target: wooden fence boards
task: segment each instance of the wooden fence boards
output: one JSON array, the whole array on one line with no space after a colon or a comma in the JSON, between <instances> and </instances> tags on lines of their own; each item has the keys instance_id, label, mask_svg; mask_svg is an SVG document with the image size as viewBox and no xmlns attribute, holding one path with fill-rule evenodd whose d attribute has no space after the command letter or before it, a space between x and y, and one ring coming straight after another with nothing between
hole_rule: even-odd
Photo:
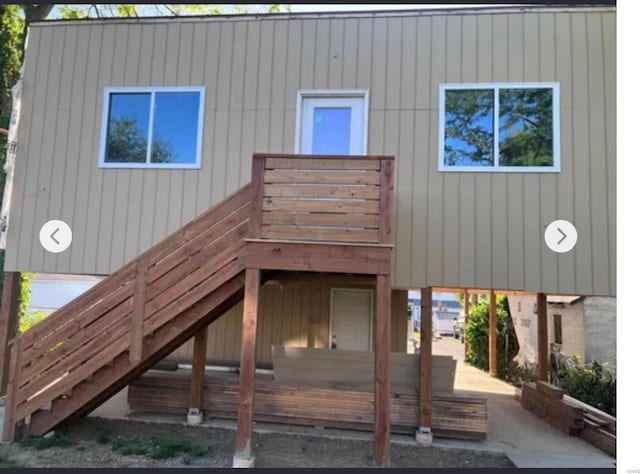
<instances>
[{"instance_id":1,"label":"wooden fence boards","mask_svg":"<svg viewBox=\"0 0 640 474\"><path fill-rule=\"evenodd\" d=\"M320 387L347 389L351 387L360 390L371 390L373 386L373 352L336 350L273 346L272 354L275 382L286 384L297 383ZM419 358L418 354L391 353L391 388L397 392L417 390L419 379ZM437 356L433 357L433 375L432 380L433 390L439 392L453 392L456 362L451 356Z\"/></svg>"}]
</instances>

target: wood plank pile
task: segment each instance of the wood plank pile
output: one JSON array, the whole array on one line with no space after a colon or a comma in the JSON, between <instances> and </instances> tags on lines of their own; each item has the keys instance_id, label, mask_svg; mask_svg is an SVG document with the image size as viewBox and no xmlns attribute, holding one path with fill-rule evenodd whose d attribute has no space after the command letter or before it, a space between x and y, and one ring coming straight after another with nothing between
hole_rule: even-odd
<instances>
[{"instance_id":1,"label":"wood plank pile","mask_svg":"<svg viewBox=\"0 0 640 474\"><path fill-rule=\"evenodd\" d=\"M584 428L580 433L580 437L584 439L590 443L611 456L615 457L616 453L616 418L569 396L565 394L564 397L565 402L582 409L584 418Z\"/></svg>"},{"instance_id":2,"label":"wood plank pile","mask_svg":"<svg viewBox=\"0 0 640 474\"><path fill-rule=\"evenodd\" d=\"M579 436L606 453L614 457L616 452L616 418L576 399L569 396L560 388L545 382L539 381L535 383L528 383L523 386L520 397L520 402L522 406L546 421L551 425L572 436Z\"/></svg>"},{"instance_id":3,"label":"wood plank pile","mask_svg":"<svg viewBox=\"0 0 640 474\"><path fill-rule=\"evenodd\" d=\"M535 383L527 383L523 386L520 401L521 405L556 428L571 436L578 436L584 427L584 418L582 409L564 401L564 390L545 382L538 381Z\"/></svg>"},{"instance_id":4,"label":"wood plank pile","mask_svg":"<svg viewBox=\"0 0 640 474\"><path fill-rule=\"evenodd\" d=\"M369 430L373 429L373 395L371 391L345 389L341 390L292 384L277 383L268 375L257 375L254 404L254 421L275 422L300 425ZM463 439L485 439L488 426L487 399L472 394L434 393L432 402L433 418L432 430L436 436ZM130 407L133 411L186 413L189 401L190 385L189 372L181 371L172 373L148 372L129 386L128 399ZM230 419L235 419L237 414L238 387L237 374L207 374L204 385L203 407L208 417ZM393 392L391 398L391 432L413 434L418 426L418 397L416 391L399 393Z\"/></svg>"}]
</instances>

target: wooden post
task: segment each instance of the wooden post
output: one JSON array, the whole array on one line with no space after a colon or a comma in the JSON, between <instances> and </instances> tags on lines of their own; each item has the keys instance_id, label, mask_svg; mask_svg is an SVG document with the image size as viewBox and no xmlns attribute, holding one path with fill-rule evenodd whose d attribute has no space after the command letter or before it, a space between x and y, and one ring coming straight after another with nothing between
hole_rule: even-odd
<instances>
[{"instance_id":1,"label":"wooden post","mask_svg":"<svg viewBox=\"0 0 640 474\"><path fill-rule=\"evenodd\" d=\"M254 461L251 446L254 388L255 390L256 348L257 318L260 280L260 270L251 268L245 270L245 286L241 349L237 427L236 451L233 460L233 467L253 467Z\"/></svg>"},{"instance_id":2,"label":"wooden post","mask_svg":"<svg viewBox=\"0 0 640 474\"><path fill-rule=\"evenodd\" d=\"M390 363L391 341L390 337L391 327L391 288L389 275L378 275L376 285L376 305L377 313L376 317L375 350L374 357L375 361L374 400L374 427L375 461L378 466L390 466L390 428L391 416L390 393Z\"/></svg>"},{"instance_id":3,"label":"wooden post","mask_svg":"<svg viewBox=\"0 0 640 474\"><path fill-rule=\"evenodd\" d=\"M464 294L464 316L465 316L463 328L464 348L464 358L466 361L468 351L467 334L467 325L469 317L469 296L468 291L469 290L465 289Z\"/></svg>"},{"instance_id":4,"label":"wooden post","mask_svg":"<svg viewBox=\"0 0 640 474\"><path fill-rule=\"evenodd\" d=\"M133 302L133 308L131 314L130 341L130 363L135 365L141 361L142 357L142 350L144 334L143 329L145 313L145 305L146 299L145 294L147 282L148 256L142 256L136 263L136 275Z\"/></svg>"},{"instance_id":5,"label":"wooden post","mask_svg":"<svg viewBox=\"0 0 640 474\"><path fill-rule=\"evenodd\" d=\"M548 381L548 345L548 333L547 310L547 296L543 293L537 293L537 323L538 327L537 331L538 335L538 378L542 381Z\"/></svg>"},{"instance_id":6,"label":"wooden post","mask_svg":"<svg viewBox=\"0 0 640 474\"><path fill-rule=\"evenodd\" d=\"M17 334L20 291L20 272L4 272L4 278L2 300L0 308L0 396L7 393L7 386L9 375L10 353L9 341Z\"/></svg>"},{"instance_id":7,"label":"wooden post","mask_svg":"<svg viewBox=\"0 0 640 474\"><path fill-rule=\"evenodd\" d=\"M16 438L17 422L15 418L16 412L16 397L19 383L17 379L19 362L19 356L22 352L22 341L19 337L9 349L7 357L11 362L8 376L7 395L5 403L5 408L3 432L2 440L6 442L14 441Z\"/></svg>"},{"instance_id":8,"label":"wooden post","mask_svg":"<svg viewBox=\"0 0 640 474\"><path fill-rule=\"evenodd\" d=\"M495 290L490 290L490 308L489 331L489 374L495 378L497 375L497 320L496 297Z\"/></svg>"},{"instance_id":9,"label":"wooden post","mask_svg":"<svg viewBox=\"0 0 640 474\"><path fill-rule=\"evenodd\" d=\"M203 328L195 335L194 340L191 377L190 398L190 402L187 417L187 421L189 425L199 425L202 421L202 406L203 390L205 375L207 344L208 326Z\"/></svg>"},{"instance_id":10,"label":"wooden post","mask_svg":"<svg viewBox=\"0 0 640 474\"><path fill-rule=\"evenodd\" d=\"M422 446L430 446L432 443L432 435L431 431L432 419L431 413L432 397L432 290L430 287L421 289L421 314L419 366L419 427L416 433L416 441Z\"/></svg>"}]
</instances>

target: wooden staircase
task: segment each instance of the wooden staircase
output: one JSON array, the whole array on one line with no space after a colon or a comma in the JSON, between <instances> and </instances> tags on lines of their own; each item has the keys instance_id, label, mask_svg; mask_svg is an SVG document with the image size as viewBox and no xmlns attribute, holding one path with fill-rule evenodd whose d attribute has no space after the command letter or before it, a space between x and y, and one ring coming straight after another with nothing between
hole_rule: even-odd
<instances>
[{"instance_id":1,"label":"wooden staircase","mask_svg":"<svg viewBox=\"0 0 640 474\"><path fill-rule=\"evenodd\" d=\"M11 342L11 354L3 437L7 442L26 435L42 435L70 417L86 415L200 331L243 299L245 242L248 233L252 192L249 184L192 221Z\"/></svg>"},{"instance_id":2,"label":"wooden staircase","mask_svg":"<svg viewBox=\"0 0 640 474\"><path fill-rule=\"evenodd\" d=\"M388 464L391 414L389 373L393 199L393 156L330 156L254 154L251 183L189 223L11 342L10 364L3 437L7 442L26 435L41 435L73 417L86 415L244 299L238 406L236 454L239 460L250 453L255 371L255 349L259 287L272 271L303 271L376 275L376 303L374 413L376 463Z\"/></svg>"}]
</instances>

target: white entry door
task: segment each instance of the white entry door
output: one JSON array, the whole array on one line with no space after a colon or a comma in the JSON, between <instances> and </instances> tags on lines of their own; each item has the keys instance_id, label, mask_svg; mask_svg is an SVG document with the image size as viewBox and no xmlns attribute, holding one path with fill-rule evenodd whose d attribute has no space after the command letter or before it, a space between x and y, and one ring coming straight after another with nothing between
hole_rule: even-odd
<instances>
[{"instance_id":1,"label":"white entry door","mask_svg":"<svg viewBox=\"0 0 640 474\"><path fill-rule=\"evenodd\" d=\"M366 154L366 101L366 93L348 96L315 93L301 93L299 102L298 119L298 134L296 141L296 152L304 154L329 155L357 155Z\"/></svg>"},{"instance_id":2,"label":"white entry door","mask_svg":"<svg viewBox=\"0 0 640 474\"><path fill-rule=\"evenodd\" d=\"M345 289L333 288L331 295L331 339L333 348L340 350L372 351L372 331L373 299L374 295L373 290L363 289Z\"/></svg>"}]
</instances>

